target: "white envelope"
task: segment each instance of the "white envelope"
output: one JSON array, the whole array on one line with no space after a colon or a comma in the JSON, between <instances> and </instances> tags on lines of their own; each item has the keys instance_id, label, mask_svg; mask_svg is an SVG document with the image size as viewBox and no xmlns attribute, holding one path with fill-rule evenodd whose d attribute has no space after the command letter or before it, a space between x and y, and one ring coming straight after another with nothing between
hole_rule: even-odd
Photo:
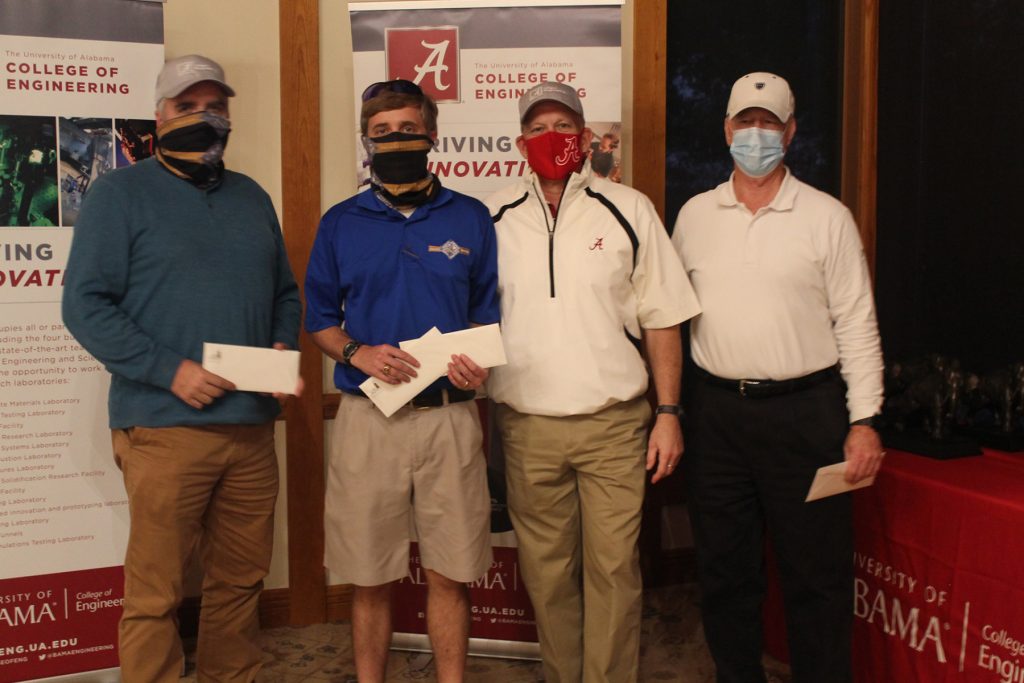
<instances>
[{"instance_id":1,"label":"white envelope","mask_svg":"<svg viewBox=\"0 0 1024 683\"><path fill-rule=\"evenodd\" d=\"M470 328L446 334L438 334L435 327L419 339L403 341L399 344L400 348L410 353L423 365L434 366L439 363L444 369L442 374L446 374L451 355L456 354L463 354L471 358L477 365L488 368L506 364L507 362L498 323L484 326Z\"/></svg>"},{"instance_id":2,"label":"white envelope","mask_svg":"<svg viewBox=\"0 0 1024 683\"><path fill-rule=\"evenodd\" d=\"M203 368L228 380L235 384L237 390L272 393L294 394L299 382L299 365L300 353L296 351L213 343L208 342L203 345Z\"/></svg>"},{"instance_id":3,"label":"white envelope","mask_svg":"<svg viewBox=\"0 0 1024 683\"><path fill-rule=\"evenodd\" d=\"M807 502L857 489L868 487L874 483L876 477L872 476L850 485L845 479L846 462L844 461L832 465L819 468L811 485L805 500Z\"/></svg>"},{"instance_id":4,"label":"white envelope","mask_svg":"<svg viewBox=\"0 0 1024 683\"><path fill-rule=\"evenodd\" d=\"M420 364L416 377L409 382L396 385L387 384L373 377L369 378L360 385L360 389L388 418L438 378L447 374L447 367L452 354L465 354L482 367L493 367L507 363L498 323L443 334L434 327L418 339L402 341L398 347L414 356Z\"/></svg>"}]
</instances>

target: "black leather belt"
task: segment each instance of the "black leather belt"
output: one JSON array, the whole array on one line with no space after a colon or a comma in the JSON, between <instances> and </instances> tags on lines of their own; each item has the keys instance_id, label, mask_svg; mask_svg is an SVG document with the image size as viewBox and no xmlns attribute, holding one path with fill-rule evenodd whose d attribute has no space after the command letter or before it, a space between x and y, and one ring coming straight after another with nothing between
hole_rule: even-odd
<instances>
[{"instance_id":1,"label":"black leather belt","mask_svg":"<svg viewBox=\"0 0 1024 683\"><path fill-rule=\"evenodd\" d=\"M737 392L743 397L756 398L774 396L799 391L824 382L839 375L839 368L838 364L800 377L784 380L752 379L726 379L711 374L699 367L694 366L696 376L705 383L717 387Z\"/></svg>"},{"instance_id":2,"label":"black leather belt","mask_svg":"<svg viewBox=\"0 0 1024 683\"><path fill-rule=\"evenodd\" d=\"M453 388L443 389L422 393L410 400L409 405L415 409L423 409L439 407L450 404L467 401L475 398L475 391L462 390Z\"/></svg>"}]
</instances>

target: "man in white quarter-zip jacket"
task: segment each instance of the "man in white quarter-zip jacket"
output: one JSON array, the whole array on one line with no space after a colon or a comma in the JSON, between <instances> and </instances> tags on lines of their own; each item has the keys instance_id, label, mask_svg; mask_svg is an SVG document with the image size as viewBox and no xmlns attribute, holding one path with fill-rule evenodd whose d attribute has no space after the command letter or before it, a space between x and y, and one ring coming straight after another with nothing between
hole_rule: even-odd
<instances>
[{"instance_id":1,"label":"man in white quarter-zip jacket","mask_svg":"<svg viewBox=\"0 0 1024 683\"><path fill-rule=\"evenodd\" d=\"M506 462L509 510L517 533L523 577L536 613L546 682L552 683L636 682L641 610L641 583L637 545L644 488L644 470L651 470L654 484L672 472L684 450L678 406L681 371L680 324L701 310L682 266L649 199L641 193L594 175L583 152L590 149L592 132L585 127L582 103L573 87L545 81L525 93L518 102L522 133L516 143L533 172L487 199L497 230L502 324L509 364L492 371L487 388L494 401ZM645 394L652 379L658 403L653 423Z\"/></svg>"}]
</instances>

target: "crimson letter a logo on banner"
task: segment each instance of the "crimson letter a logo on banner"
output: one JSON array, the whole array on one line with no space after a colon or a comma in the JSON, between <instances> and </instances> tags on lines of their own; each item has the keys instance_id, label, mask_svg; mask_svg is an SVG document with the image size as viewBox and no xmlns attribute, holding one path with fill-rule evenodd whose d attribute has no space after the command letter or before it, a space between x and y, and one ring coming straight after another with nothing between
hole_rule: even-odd
<instances>
[{"instance_id":1,"label":"crimson letter a logo on banner","mask_svg":"<svg viewBox=\"0 0 1024 683\"><path fill-rule=\"evenodd\" d=\"M403 78L416 83L437 102L460 102L459 44L458 27L446 27L390 28L386 30L385 45L387 79Z\"/></svg>"}]
</instances>

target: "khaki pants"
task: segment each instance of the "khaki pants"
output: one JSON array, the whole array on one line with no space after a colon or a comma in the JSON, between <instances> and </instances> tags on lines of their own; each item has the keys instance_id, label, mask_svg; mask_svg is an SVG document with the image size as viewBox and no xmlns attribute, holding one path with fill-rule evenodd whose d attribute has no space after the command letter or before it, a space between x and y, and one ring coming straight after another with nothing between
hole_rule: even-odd
<instances>
[{"instance_id":1,"label":"khaki pants","mask_svg":"<svg viewBox=\"0 0 1024 683\"><path fill-rule=\"evenodd\" d=\"M414 526L423 566L454 581L471 582L483 575L491 565L490 526L490 504L479 417L474 400L422 410L405 407L387 419L368 399L342 394L334 425L327 480L325 510L325 563L341 582L370 587L402 579L409 574L410 529Z\"/></svg>"},{"instance_id":2,"label":"khaki pants","mask_svg":"<svg viewBox=\"0 0 1024 683\"><path fill-rule=\"evenodd\" d=\"M644 398L614 405L593 415L561 417L534 416L519 413L500 405L497 414L506 462L509 510L517 534L523 578L536 614L546 683L632 682L637 680L642 591L637 543L644 489L644 462L650 409Z\"/></svg>"},{"instance_id":3,"label":"khaki pants","mask_svg":"<svg viewBox=\"0 0 1024 683\"><path fill-rule=\"evenodd\" d=\"M118 632L122 679L127 683L172 683L178 681L183 663L176 611L183 597L182 584L184 570L197 544L204 575L197 658L197 681L251 683L261 665L261 653L255 642L258 632L258 600L271 558L274 508L278 487L278 472L274 449L273 424L117 429L112 434L115 459L124 476L130 511L130 531L125 563L125 605Z\"/></svg>"}]
</instances>

